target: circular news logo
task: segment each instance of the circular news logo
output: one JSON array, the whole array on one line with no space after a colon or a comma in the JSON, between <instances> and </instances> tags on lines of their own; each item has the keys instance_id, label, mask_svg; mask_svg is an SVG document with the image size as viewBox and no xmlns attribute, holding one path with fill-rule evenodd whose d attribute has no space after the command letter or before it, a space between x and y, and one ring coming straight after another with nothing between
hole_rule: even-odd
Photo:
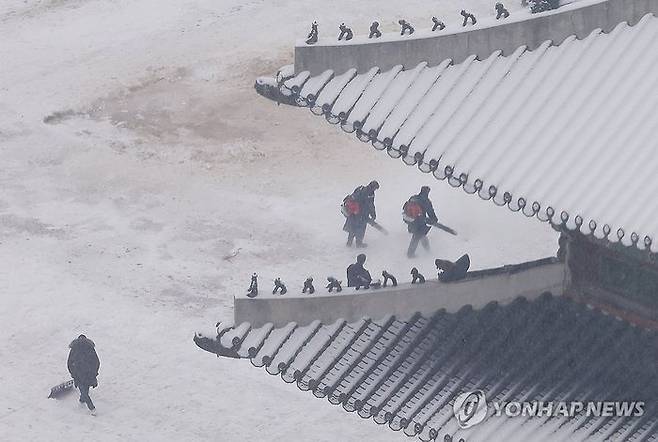
<instances>
[{"instance_id":1,"label":"circular news logo","mask_svg":"<svg viewBox=\"0 0 658 442\"><path fill-rule=\"evenodd\" d=\"M476 390L463 393L456 397L453 406L454 414L461 429L465 429L469 428L482 422L487 417L487 406L485 394L482 390Z\"/></svg>"}]
</instances>

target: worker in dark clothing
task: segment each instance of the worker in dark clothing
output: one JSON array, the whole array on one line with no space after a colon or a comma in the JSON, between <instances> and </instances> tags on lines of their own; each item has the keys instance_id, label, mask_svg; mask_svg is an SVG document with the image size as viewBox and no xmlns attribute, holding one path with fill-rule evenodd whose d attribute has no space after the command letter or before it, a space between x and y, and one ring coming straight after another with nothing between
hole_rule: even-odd
<instances>
[{"instance_id":1,"label":"worker in dark clothing","mask_svg":"<svg viewBox=\"0 0 658 442\"><path fill-rule=\"evenodd\" d=\"M73 379L75 387L79 388L80 394L80 403L85 403L92 414L95 410L95 407L89 395L89 387L98 387L97 379L100 363L95 350L95 343L82 334L69 344L70 350L67 363L68 369Z\"/></svg>"},{"instance_id":2,"label":"worker in dark clothing","mask_svg":"<svg viewBox=\"0 0 658 442\"><path fill-rule=\"evenodd\" d=\"M348 287L357 287L369 288L370 284L372 280L370 273L364 268L364 264L366 260L366 254L358 254L356 262L347 267L347 277Z\"/></svg>"},{"instance_id":3,"label":"worker in dark clothing","mask_svg":"<svg viewBox=\"0 0 658 442\"><path fill-rule=\"evenodd\" d=\"M426 250L429 250L429 242L426 236L430 230L432 225L437 223L438 219L434 211L433 206L428 197L430 190L429 186L423 186L418 194L411 197L403 206L403 219L408 226L408 230L412 235L407 254L410 258L415 256L415 252L419 242L421 242Z\"/></svg>"},{"instance_id":4,"label":"worker in dark clothing","mask_svg":"<svg viewBox=\"0 0 658 442\"><path fill-rule=\"evenodd\" d=\"M367 224L376 220L375 199L375 192L379 187L378 181L372 181L366 186L360 186L355 189L353 193L344 198L341 210L346 219L343 229L348 233L347 246L350 247L356 238L356 247L360 248L368 246L363 241L365 235Z\"/></svg>"},{"instance_id":5,"label":"worker in dark clothing","mask_svg":"<svg viewBox=\"0 0 658 442\"><path fill-rule=\"evenodd\" d=\"M457 281L465 278L470 266L470 258L468 254L463 254L457 261L453 262L448 260L436 259L435 263L437 270L440 270L438 277L439 281L448 282Z\"/></svg>"}]
</instances>

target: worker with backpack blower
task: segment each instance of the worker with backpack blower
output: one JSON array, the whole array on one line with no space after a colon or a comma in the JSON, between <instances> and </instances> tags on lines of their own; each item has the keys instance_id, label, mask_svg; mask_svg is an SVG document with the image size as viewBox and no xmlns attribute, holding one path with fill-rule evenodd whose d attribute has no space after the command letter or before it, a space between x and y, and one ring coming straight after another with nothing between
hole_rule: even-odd
<instances>
[{"instance_id":1,"label":"worker with backpack blower","mask_svg":"<svg viewBox=\"0 0 658 442\"><path fill-rule=\"evenodd\" d=\"M414 257L419 241L427 251L430 247L427 235L433 225L439 222L432 204L428 196L431 189L427 186L422 186L419 194L411 196L403 206L403 220L407 225L408 230L412 235L407 254L410 258Z\"/></svg>"},{"instance_id":2,"label":"worker with backpack blower","mask_svg":"<svg viewBox=\"0 0 658 442\"><path fill-rule=\"evenodd\" d=\"M374 199L375 199L375 192L379 187L379 183L373 180L367 186L360 186L355 189L353 193L345 197L341 207L341 211L346 218L343 230L348 233L347 246L351 247L354 240L356 240L356 247L360 248L368 246L363 241L368 223L378 228L375 222L376 214Z\"/></svg>"}]
</instances>

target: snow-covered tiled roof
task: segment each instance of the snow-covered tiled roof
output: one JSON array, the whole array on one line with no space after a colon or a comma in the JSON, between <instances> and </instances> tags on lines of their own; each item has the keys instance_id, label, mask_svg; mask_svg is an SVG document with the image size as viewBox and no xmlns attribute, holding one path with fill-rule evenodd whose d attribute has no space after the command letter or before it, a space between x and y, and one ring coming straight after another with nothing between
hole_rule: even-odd
<instances>
[{"instance_id":1,"label":"snow-covered tiled roof","mask_svg":"<svg viewBox=\"0 0 658 442\"><path fill-rule=\"evenodd\" d=\"M196 336L195 340L200 347L223 356L246 357L255 365L284 380L361 416L423 440L442 440L447 433L455 440L499 440L516 441L535 440L649 440L658 433L658 332L645 330L566 299L546 294L531 303L520 297L506 307L493 303L478 311L466 306L455 314L440 310L428 318L418 314L403 322L392 315L376 321L366 318L350 323L341 319L330 325L316 321L302 328L293 323L277 328L270 324L254 329L244 324L221 331L218 338ZM483 389L488 401L646 401L645 413L639 417L613 418L490 418L467 430L460 429L453 413L454 398L462 392Z\"/></svg>"},{"instance_id":2,"label":"snow-covered tiled roof","mask_svg":"<svg viewBox=\"0 0 658 442\"><path fill-rule=\"evenodd\" d=\"M658 205L658 54L658 19L650 14L632 27L623 22L607 35L597 30L581 41L572 36L556 47L547 42L531 52L521 47L507 57L497 52L482 61L471 57L456 66L448 60L438 65L398 66L381 73L377 67L358 75L354 69L344 72L327 71L317 76L302 72L278 84L282 94L295 96L298 105L309 107L312 111L392 156L472 193L532 216L616 242L658 251Z\"/></svg>"}]
</instances>

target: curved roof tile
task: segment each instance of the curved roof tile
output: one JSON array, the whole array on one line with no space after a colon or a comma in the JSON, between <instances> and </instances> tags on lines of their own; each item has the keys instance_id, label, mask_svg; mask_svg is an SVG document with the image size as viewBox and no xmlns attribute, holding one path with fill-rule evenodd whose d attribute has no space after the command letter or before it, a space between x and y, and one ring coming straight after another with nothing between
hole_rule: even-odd
<instances>
[{"instance_id":1,"label":"curved roof tile","mask_svg":"<svg viewBox=\"0 0 658 442\"><path fill-rule=\"evenodd\" d=\"M279 84L283 94L296 95L298 104L311 107L316 113L390 155L465 190L530 216L601 238L658 252L658 200L658 113L658 19L649 13L632 28L623 22L607 35L597 30L581 41L572 36L556 47L547 42L532 52L522 47L507 57L496 53L484 60L469 59L457 65L446 62L430 68L424 63L404 69L401 65L382 73L377 67L356 76L354 70L335 78L331 70L313 78L305 71ZM319 95L323 102L314 104Z\"/></svg>"},{"instance_id":2,"label":"curved roof tile","mask_svg":"<svg viewBox=\"0 0 658 442\"><path fill-rule=\"evenodd\" d=\"M454 440L526 440L540 435L548 440L647 440L658 433L658 407L655 402L658 391L658 333L638 327L565 298L545 295L531 302L521 297L505 307L493 302L479 311L467 306L454 314L439 310L429 318L416 314L405 322L390 316L377 321L367 318L351 323L340 320L333 324L313 323L302 328L292 323L274 330L268 325L261 330L242 325L228 330L249 330L241 343L261 350L248 352L253 363L289 383L296 382L298 387L358 415L425 441L451 435ZM458 393L482 389L489 401L646 401L646 412L640 417L598 418L584 415L571 419L540 417L507 419L490 416L482 423L467 430L461 429L453 416L453 402ZM203 349L225 355L221 340L198 337L194 338ZM246 354L239 343L238 355Z\"/></svg>"}]
</instances>

